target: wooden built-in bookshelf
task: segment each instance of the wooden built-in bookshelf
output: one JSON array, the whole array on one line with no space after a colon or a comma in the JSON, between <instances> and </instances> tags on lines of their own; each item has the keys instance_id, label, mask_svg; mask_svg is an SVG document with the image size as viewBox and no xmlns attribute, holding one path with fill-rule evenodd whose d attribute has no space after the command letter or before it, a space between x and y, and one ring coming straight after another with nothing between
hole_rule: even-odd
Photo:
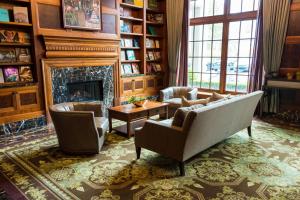
<instances>
[{"instance_id":1,"label":"wooden built-in bookshelf","mask_svg":"<svg viewBox=\"0 0 300 200\"><path fill-rule=\"evenodd\" d=\"M165 75L167 71L167 35L166 12L166 0L157 0L157 8L148 8L148 0L143 0L143 6L138 5L134 5L134 0L132 5L126 0L119 0L120 10L120 39L121 37L120 71L121 101L126 101L131 96L148 96L157 95L160 89L164 87L166 80ZM138 67L139 73L135 73L129 74L122 68L127 68L132 64ZM155 58L150 60L148 57L150 52ZM134 25L141 26L137 29L134 29ZM155 20L156 16L160 17L158 22ZM151 41L152 46L149 46L149 41ZM157 42L159 46L155 46ZM134 57L130 56L134 53ZM154 69L155 66L160 66L158 67Z\"/></svg>"}]
</instances>

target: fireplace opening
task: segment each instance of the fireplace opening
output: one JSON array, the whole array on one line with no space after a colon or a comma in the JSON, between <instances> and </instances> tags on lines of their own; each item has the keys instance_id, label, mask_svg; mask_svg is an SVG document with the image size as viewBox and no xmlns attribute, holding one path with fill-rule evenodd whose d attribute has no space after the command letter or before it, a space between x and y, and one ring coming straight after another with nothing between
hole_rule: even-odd
<instances>
[{"instance_id":1,"label":"fireplace opening","mask_svg":"<svg viewBox=\"0 0 300 200\"><path fill-rule=\"evenodd\" d=\"M67 83L68 97L68 101L71 102L93 101L103 101L103 82L102 80L98 80L96 81L91 81L79 82Z\"/></svg>"}]
</instances>

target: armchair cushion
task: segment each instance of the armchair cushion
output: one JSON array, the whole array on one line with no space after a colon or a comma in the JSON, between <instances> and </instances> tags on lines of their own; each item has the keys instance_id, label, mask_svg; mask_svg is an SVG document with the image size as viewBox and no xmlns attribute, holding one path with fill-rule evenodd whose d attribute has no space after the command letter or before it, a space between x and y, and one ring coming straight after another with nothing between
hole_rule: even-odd
<instances>
[{"instance_id":1,"label":"armchair cushion","mask_svg":"<svg viewBox=\"0 0 300 200\"><path fill-rule=\"evenodd\" d=\"M73 105L74 107L74 111L92 111L94 112L94 116L96 117L100 117L104 116L102 114L102 105L99 103L77 103Z\"/></svg>"},{"instance_id":2,"label":"armchair cushion","mask_svg":"<svg viewBox=\"0 0 300 200\"><path fill-rule=\"evenodd\" d=\"M95 124L96 126L99 134L99 138L100 137L104 136L108 129L109 125L108 119L104 117L96 117L94 118Z\"/></svg>"},{"instance_id":3,"label":"armchair cushion","mask_svg":"<svg viewBox=\"0 0 300 200\"><path fill-rule=\"evenodd\" d=\"M186 117L189 112L200 108L204 106L201 104L196 104L198 105L194 105L190 107L186 107L180 108L176 111L172 124L172 126L181 127L183 127L184 122Z\"/></svg>"},{"instance_id":4,"label":"armchair cushion","mask_svg":"<svg viewBox=\"0 0 300 200\"><path fill-rule=\"evenodd\" d=\"M171 88L167 88L165 89L160 91L160 100L163 102L170 99L174 98L174 96L173 89Z\"/></svg>"},{"instance_id":5,"label":"armchair cushion","mask_svg":"<svg viewBox=\"0 0 300 200\"><path fill-rule=\"evenodd\" d=\"M177 107L181 107L182 103L182 102L181 98L174 98L164 101L165 103L169 103L169 106L174 107L174 106Z\"/></svg>"},{"instance_id":6,"label":"armchair cushion","mask_svg":"<svg viewBox=\"0 0 300 200\"><path fill-rule=\"evenodd\" d=\"M190 100L197 100L198 93L198 89L196 88L193 89L187 93L187 99Z\"/></svg>"},{"instance_id":7,"label":"armchair cushion","mask_svg":"<svg viewBox=\"0 0 300 200\"><path fill-rule=\"evenodd\" d=\"M209 103L209 99L208 98L206 99L190 100L187 100L183 95L182 97L182 106L185 107L190 107L190 106L199 104L206 105Z\"/></svg>"},{"instance_id":8,"label":"armchair cushion","mask_svg":"<svg viewBox=\"0 0 300 200\"><path fill-rule=\"evenodd\" d=\"M226 95L227 94L221 94L214 92L213 93L211 97L209 97L209 101L211 102L216 101L223 99L228 99L232 96L230 94Z\"/></svg>"}]
</instances>

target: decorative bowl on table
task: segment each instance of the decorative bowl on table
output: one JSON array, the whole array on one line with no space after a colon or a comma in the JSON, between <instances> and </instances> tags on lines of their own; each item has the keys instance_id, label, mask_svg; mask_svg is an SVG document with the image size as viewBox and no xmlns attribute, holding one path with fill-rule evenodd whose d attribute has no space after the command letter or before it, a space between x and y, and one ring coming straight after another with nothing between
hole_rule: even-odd
<instances>
[{"instance_id":1,"label":"decorative bowl on table","mask_svg":"<svg viewBox=\"0 0 300 200\"><path fill-rule=\"evenodd\" d=\"M149 100L140 100L142 101L137 101L133 103L135 106L139 107L143 107L148 101Z\"/></svg>"}]
</instances>

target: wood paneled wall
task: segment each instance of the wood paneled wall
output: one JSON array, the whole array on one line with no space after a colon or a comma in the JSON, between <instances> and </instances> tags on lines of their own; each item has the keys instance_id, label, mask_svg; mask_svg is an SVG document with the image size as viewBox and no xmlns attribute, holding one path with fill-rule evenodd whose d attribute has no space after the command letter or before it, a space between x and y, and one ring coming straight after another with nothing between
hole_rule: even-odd
<instances>
[{"instance_id":1,"label":"wood paneled wall","mask_svg":"<svg viewBox=\"0 0 300 200\"><path fill-rule=\"evenodd\" d=\"M290 17L289 20L288 29L285 48L283 53L281 67L281 75L285 77L287 72L295 72L300 71L300 0L293 0L291 7ZM281 92L281 109L282 111L294 109L300 110L300 91L291 91L293 90L288 91L286 90Z\"/></svg>"}]
</instances>

